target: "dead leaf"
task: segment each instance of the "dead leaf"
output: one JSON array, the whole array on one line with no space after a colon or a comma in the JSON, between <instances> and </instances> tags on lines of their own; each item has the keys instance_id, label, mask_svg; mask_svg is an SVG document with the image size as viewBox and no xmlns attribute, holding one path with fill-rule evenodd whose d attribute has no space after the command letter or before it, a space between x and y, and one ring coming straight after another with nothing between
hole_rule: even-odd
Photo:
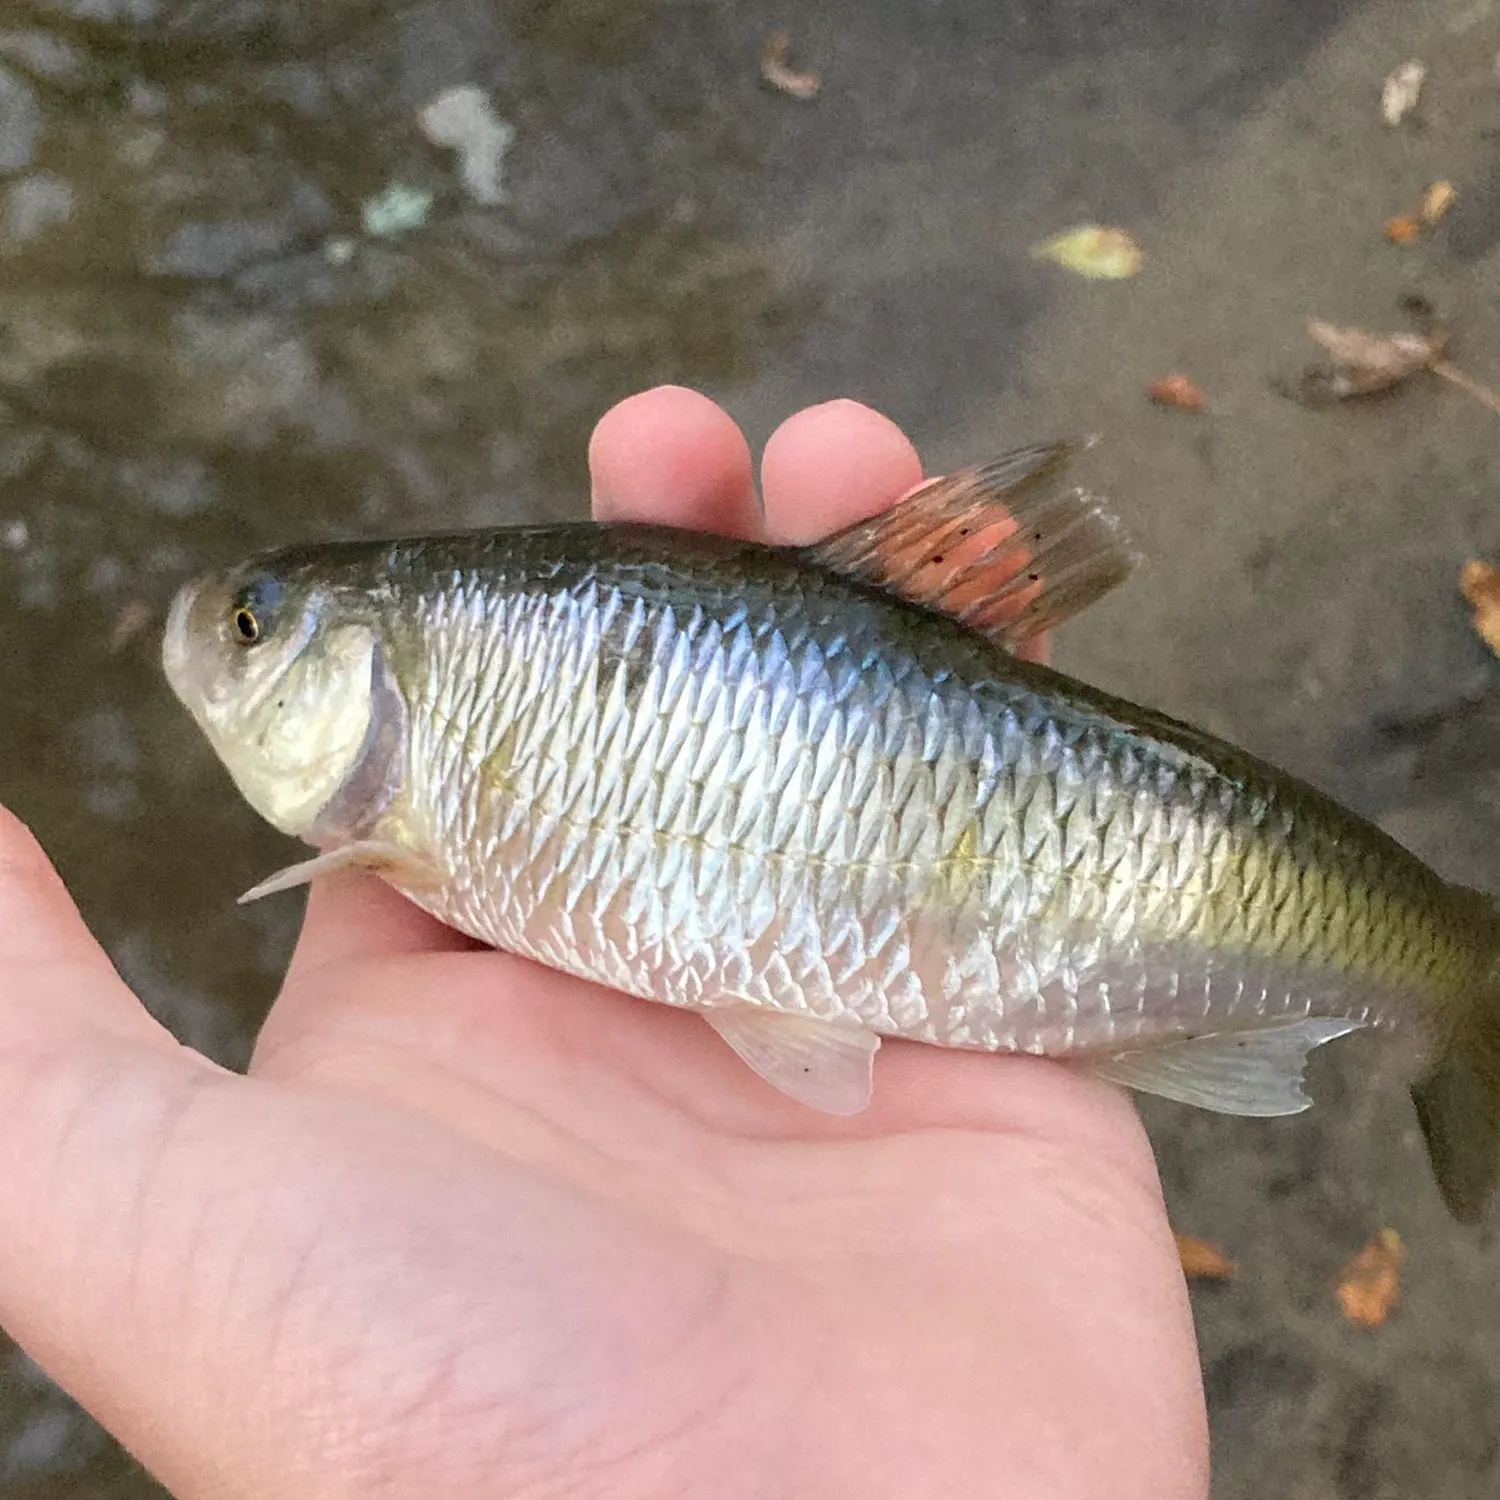
<instances>
[{"instance_id":1,"label":"dead leaf","mask_svg":"<svg viewBox=\"0 0 1500 1500\"><path fill-rule=\"evenodd\" d=\"M1382 379L1400 380L1425 367L1441 354L1446 341L1446 330L1420 334L1372 335L1356 329L1341 328L1319 320L1311 320L1308 325L1309 335L1324 347L1335 362L1368 371Z\"/></svg>"},{"instance_id":2,"label":"dead leaf","mask_svg":"<svg viewBox=\"0 0 1500 1500\"><path fill-rule=\"evenodd\" d=\"M1396 1230L1385 1227L1350 1261L1340 1274L1336 1290L1345 1317L1357 1326L1368 1328L1378 1327L1385 1322L1399 1301L1399 1274L1403 1258L1402 1243Z\"/></svg>"},{"instance_id":3,"label":"dead leaf","mask_svg":"<svg viewBox=\"0 0 1500 1500\"><path fill-rule=\"evenodd\" d=\"M1151 383L1148 388L1148 396L1156 404L1172 406L1195 412L1203 409L1204 399L1202 392L1185 374L1173 373Z\"/></svg>"},{"instance_id":4,"label":"dead leaf","mask_svg":"<svg viewBox=\"0 0 1500 1500\"><path fill-rule=\"evenodd\" d=\"M1456 190L1451 182L1445 179L1432 183L1424 194L1421 205L1420 214L1423 223L1430 228L1436 225L1451 207L1456 198Z\"/></svg>"},{"instance_id":5,"label":"dead leaf","mask_svg":"<svg viewBox=\"0 0 1500 1500\"><path fill-rule=\"evenodd\" d=\"M1180 1233L1175 1236L1180 1263L1184 1274L1188 1279L1225 1280L1235 1278L1238 1268L1223 1252L1209 1242L1195 1236Z\"/></svg>"},{"instance_id":6,"label":"dead leaf","mask_svg":"<svg viewBox=\"0 0 1500 1500\"><path fill-rule=\"evenodd\" d=\"M108 652L112 655L121 651L151 623L152 615L150 606L141 600L130 600L123 605L115 619L108 644Z\"/></svg>"},{"instance_id":7,"label":"dead leaf","mask_svg":"<svg viewBox=\"0 0 1500 1500\"><path fill-rule=\"evenodd\" d=\"M821 89L821 79L817 74L795 71L789 67L790 45L789 33L783 29L769 33L763 44L760 62L761 76L766 83L780 92L800 100L812 99Z\"/></svg>"},{"instance_id":8,"label":"dead leaf","mask_svg":"<svg viewBox=\"0 0 1500 1500\"><path fill-rule=\"evenodd\" d=\"M1456 190L1451 182L1445 179L1434 182L1424 191L1417 213L1396 215L1386 221L1384 228L1385 237L1392 243L1402 245L1411 243L1436 226L1452 205L1456 198Z\"/></svg>"},{"instance_id":9,"label":"dead leaf","mask_svg":"<svg viewBox=\"0 0 1500 1500\"><path fill-rule=\"evenodd\" d=\"M1496 655L1500 657L1500 573L1492 566L1475 558L1464 563L1460 576L1460 590L1473 611L1473 625L1476 632Z\"/></svg>"},{"instance_id":10,"label":"dead leaf","mask_svg":"<svg viewBox=\"0 0 1500 1500\"><path fill-rule=\"evenodd\" d=\"M1031 253L1034 258L1050 260L1089 279L1125 279L1135 275L1143 262L1139 246L1124 229L1088 224L1070 229L1032 247Z\"/></svg>"},{"instance_id":11,"label":"dead leaf","mask_svg":"<svg viewBox=\"0 0 1500 1500\"><path fill-rule=\"evenodd\" d=\"M1427 69L1424 64L1415 59L1402 64L1393 70L1384 81L1381 99L1382 116L1387 126L1396 127L1417 105Z\"/></svg>"},{"instance_id":12,"label":"dead leaf","mask_svg":"<svg viewBox=\"0 0 1500 1500\"><path fill-rule=\"evenodd\" d=\"M1438 361L1447 343L1447 329L1437 324L1424 333L1379 336L1314 320L1308 323L1308 334L1326 350L1332 359L1332 368L1309 368L1302 377L1302 397L1315 405L1388 391Z\"/></svg>"}]
</instances>

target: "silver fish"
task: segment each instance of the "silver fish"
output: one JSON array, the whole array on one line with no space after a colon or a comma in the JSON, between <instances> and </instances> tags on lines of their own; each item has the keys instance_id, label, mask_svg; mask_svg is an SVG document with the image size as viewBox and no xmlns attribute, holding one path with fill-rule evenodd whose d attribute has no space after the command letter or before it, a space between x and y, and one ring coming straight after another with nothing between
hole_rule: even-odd
<instances>
[{"instance_id":1,"label":"silver fish","mask_svg":"<svg viewBox=\"0 0 1500 1500\"><path fill-rule=\"evenodd\" d=\"M365 864L446 923L489 943L639 997L697 1010L757 1073L797 1100L839 1114L865 1107L880 1038L1078 1059L1131 1086L1231 1114L1276 1115L1306 1107L1301 1075L1308 1050L1360 1027L1405 1030L1426 1062L1415 1097L1446 1197L1462 1218L1477 1218L1500 1166L1500 1043L1495 1022L1500 922L1489 899L1450 885L1375 828L1302 783L1211 736L1014 656L1016 645L1085 606L1128 574L1134 557L1102 503L1065 483L1066 446L1054 443L930 484L888 512L808 549L783 549L660 528L581 524L291 548L189 584L174 603L163 649L166 674L253 807L322 852L252 891L265 895L342 865Z\"/></svg>"}]
</instances>

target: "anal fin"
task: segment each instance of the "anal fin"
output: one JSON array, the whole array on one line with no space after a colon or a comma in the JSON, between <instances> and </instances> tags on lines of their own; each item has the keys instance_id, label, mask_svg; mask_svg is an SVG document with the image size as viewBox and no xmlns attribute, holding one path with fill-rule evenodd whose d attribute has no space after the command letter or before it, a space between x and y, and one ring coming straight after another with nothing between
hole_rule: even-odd
<instances>
[{"instance_id":1,"label":"anal fin","mask_svg":"<svg viewBox=\"0 0 1500 1500\"><path fill-rule=\"evenodd\" d=\"M856 524L803 551L807 561L954 618L1010 649L1077 613L1126 578L1138 561L1117 520L1097 497L1060 481L1072 449L1061 442L1023 448L988 464L931 481L883 513Z\"/></svg>"},{"instance_id":2,"label":"anal fin","mask_svg":"<svg viewBox=\"0 0 1500 1500\"><path fill-rule=\"evenodd\" d=\"M409 885L424 883L430 876L430 871L411 851L391 842L376 840L361 840L334 848L282 869L257 884L238 899L241 905L308 883L322 875L349 868L364 868L407 876Z\"/></svg>"},{"instance_id":3,"label":"anal fin","mask_svg":"<svg viewBox=\"0 0 1500 1500\"><path fill-rule=\"evenodd\" d=\"M1271 1117L1299 1113L1311 1104L1301 1085L1309 1051L1363 1026L1361 1021L1312 1017L1256 1029L1222 1032L1156 1047L1128 1052L1094 1064L1094 1071L1112 1081L1145 1092L1220 1113L1245 1116Z\"/></svg>"},{"instance_id":4,"label":"anal fin","mask_svg":"<svg viewBox=\"0 0 1500 1500\"><path fill-rule=\"evenodd\" d=\"M868 1106L872 1091L873 1060L881 1038L860 1026L839 1024L747 1006L708 1010L704 1016L738 1056L768 1084L800 1103L829 1114L845 1116L860 1113Z\"/></svg>"}]
</instances>

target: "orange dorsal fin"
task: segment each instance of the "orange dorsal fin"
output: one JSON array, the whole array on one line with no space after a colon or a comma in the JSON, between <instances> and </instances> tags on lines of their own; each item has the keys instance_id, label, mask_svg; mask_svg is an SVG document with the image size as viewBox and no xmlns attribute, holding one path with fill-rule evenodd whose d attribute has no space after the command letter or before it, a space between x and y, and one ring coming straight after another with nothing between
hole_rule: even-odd
<instances>
[{"instance_id":1,"label":"orange dorsal fin","mask_svg":"<svg viewBox=\"0 0 1500 1500\"><path fill-rule=\"evenodd\" d=\"M1010 649L1079 612L1126 578L1138 561L1118 522L1099 499L1062 480L1073 445L1058 442L1019 449L990 463L928 482L887 511L837 533L804 550L804 556L817 565L950 616Z\"/></svg>"}]
</instances>

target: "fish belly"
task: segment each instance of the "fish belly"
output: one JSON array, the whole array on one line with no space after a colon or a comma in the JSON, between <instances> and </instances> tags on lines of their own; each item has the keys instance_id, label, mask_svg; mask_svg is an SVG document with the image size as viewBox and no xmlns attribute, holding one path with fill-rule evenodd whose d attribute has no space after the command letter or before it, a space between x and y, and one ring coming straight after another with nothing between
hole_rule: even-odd
<instances>
[{"instance_id":1,"label":"fish belly","mask_svg":"<svg viewBox=\"0 0 1500 1500\"><path fill-rule=\"evenodd\" d=\"M491 855L443 895L414 894L434 915L486 943L646 1000L699 1010L744 1004L831 1021L855 1020L880 1035L952 1047L1056 1056L1109 1053L1235 1026L1251 1027L1316 1014L1367 1023L1399 1008L1400 999L1337 974L1309 975L1278 964L1216 955L1184 942L1169 950L1101 934L1065 938L1028 919L1025 895L985 910L954 909L906 892L886 871L828 870L792 858L719 851L642 835L620 839L527 830L490 845Z\"/></svg>"}]
</instances>

